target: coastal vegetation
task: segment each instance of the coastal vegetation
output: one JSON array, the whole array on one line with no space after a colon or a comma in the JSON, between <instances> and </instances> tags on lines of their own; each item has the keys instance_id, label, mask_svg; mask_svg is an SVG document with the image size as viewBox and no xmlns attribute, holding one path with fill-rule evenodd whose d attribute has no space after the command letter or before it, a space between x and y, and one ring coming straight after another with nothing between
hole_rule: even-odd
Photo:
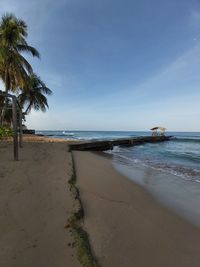
<instances>
[{"instance_id":1,"label":"coastal vegetation","mask_svg":"<svg viewBox=\"0 0 200 267\"><path fill-rule=\"evenodd\" d=\"M41 58L37 49L27 43L28 31L26 23L22 20L18 18L13 14L6 14L1 18L0 25L0 78L5 86L3 90L5 94L0 96L0 126L12 127L12 117L11 102L8 97L4 97L6 93L11 93L17 97L18 103L23 111L24 118L32 110L30 109L39 110L45 112L48 107L47 95L51 95L52 92L39 77L35 74L31 65L25 57L24 54L30 55L37 58Z\"/></svg>"},{"instance_id":2,"label":"coastal vegetation","mask_svg":"<svg viewBox=\"0 0 200 267\"><path fill-rule=\"evenodd\" d=\"M13 132L11 128L7 127L0 127L0 137L11 137L13 134Z\"/></svg>"}]
</instances>

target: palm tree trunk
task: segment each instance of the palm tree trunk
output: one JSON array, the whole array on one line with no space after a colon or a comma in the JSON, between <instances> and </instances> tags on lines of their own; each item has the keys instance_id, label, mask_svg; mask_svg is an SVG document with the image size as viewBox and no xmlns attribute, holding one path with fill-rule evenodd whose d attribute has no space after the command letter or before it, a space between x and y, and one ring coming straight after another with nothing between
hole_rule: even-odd
<instances>
[{"instance_id":1,"label":"palm tree trunk","mask_svg":"<svg viewBox=\"0 0 200 267\"><path fill-rule=\"evenodd\" d=\"M6 96L5 99L3 103L4 103L1 111L0 120L0 126L3 126L4 122L5 115L6 109L8 105L8 99ZM5 93L9 93L8 92L10 88L10 85L9 76L7 71L5 71Z\"/></svg>"}]
</instances>

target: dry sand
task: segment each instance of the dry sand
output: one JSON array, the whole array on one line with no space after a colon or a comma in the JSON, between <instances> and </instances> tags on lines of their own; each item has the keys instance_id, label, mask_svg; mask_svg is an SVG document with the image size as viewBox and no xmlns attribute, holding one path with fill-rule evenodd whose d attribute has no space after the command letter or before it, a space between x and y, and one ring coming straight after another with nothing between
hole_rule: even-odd
<instances>
[{"instance_id":1,"label":"dry sand","mask_svg":"<svg viewBox=\"0 0 200 267\"><path fill-rule=\"evenodd\" d=\"M68 231L64 229L69 214L72 209L72 201L67 188L67 182L71 173L71 157L67 150L67 144L62 142L48 142L47 138L39 143L32 143L31 141L39 141L34 139L24 143L24 148L20 150L20 161L14 163L12 152L12 144L9 142L0 142L0 266L5 267L79 267L74 250L67 245L72 241Z\"/></svg>"},{"instance_id":2,"label":"dry sand","mask_svg":"<svg viewBox=\"0 0 200 267\"><path fill-rule=\"evenodd\" d=\"M98 155L87 152L74 152L78 184L85 211L85 219L84 224L86 229L89 234L91 243L101 267L200 267L200 230L182 219L167 209L162 207L142 188L115 171L109 160Z\"/></svg>"}]
</instances>

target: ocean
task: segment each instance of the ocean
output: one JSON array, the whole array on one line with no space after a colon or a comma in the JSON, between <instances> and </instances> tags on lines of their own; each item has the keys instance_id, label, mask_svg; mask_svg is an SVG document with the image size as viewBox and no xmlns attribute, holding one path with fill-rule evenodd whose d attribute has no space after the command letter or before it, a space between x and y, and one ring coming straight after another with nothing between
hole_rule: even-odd
<instances>
[{"instance_id":1,"label":"ocean","mask_svg":"<svg viewBox=\"0 0 200 267\"><path fill-rule=\"evenodd\" d=\"M198 226L200 226L200 132L167 132L166 134L174 137L172 140L159 143L149 143L131 147L115 147L113 150L105 152L111 155L113 166L121 173L142 186L156 199L166 206L172 209L181 216ZM37 133L46 135L50 137L58 138L62 138L70 140L106 140L131 137L144 136L148 136L152 134L149 132L101 131L38 131Z\"/></svg>"},{"instance_id":2,"label":"ocean","mask_svg":"<svg viewBox=\"0 0 200 267\"><path fill-rule=\"evenodd\" d=\"M168 142L141 145L132 147L115 147L113 151L109 151L113 156L115 161L118 161L122 164L129 165L135 163L165 172L176 175L184 179L199 183L200 183L200 132L168 132L167 135L171 135L175 137L174 139ZM47 135L48 137L62 138L70 140L106 140L131 137L143 136L147 136L151 134L150 132L146 132L104 131L37 131L36 133Z\"/></svg>"}]
</instances>

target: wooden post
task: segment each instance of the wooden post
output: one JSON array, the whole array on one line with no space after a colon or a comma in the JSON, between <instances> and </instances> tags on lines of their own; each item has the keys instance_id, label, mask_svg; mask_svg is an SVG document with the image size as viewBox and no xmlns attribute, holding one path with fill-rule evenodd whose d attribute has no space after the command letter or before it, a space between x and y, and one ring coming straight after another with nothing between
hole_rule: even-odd
<instances>
[{"instance_id":1,"label":"wooden post","mask_svg":"<svg viewBox=\"0 0 200 267\"><path fill-rule=\"evenodd\" d=\"M14 155L14 160L18 161L18 137L17 120L17 112L16 97L14 96L12 96L12 110L13 126L13 143L14 151L13 149Z\"/></svg>"},{"instance_id":2,"label":"wooden post","mask_svg":"<svg viewBox=\"0 0 200 267\"><path fill-rule=\"evenodd\" d=\"M22 111L19 107L19 144L21 149L23 147L22 140L23 142L22 137Z\"/></svg>"}]
</instances>

